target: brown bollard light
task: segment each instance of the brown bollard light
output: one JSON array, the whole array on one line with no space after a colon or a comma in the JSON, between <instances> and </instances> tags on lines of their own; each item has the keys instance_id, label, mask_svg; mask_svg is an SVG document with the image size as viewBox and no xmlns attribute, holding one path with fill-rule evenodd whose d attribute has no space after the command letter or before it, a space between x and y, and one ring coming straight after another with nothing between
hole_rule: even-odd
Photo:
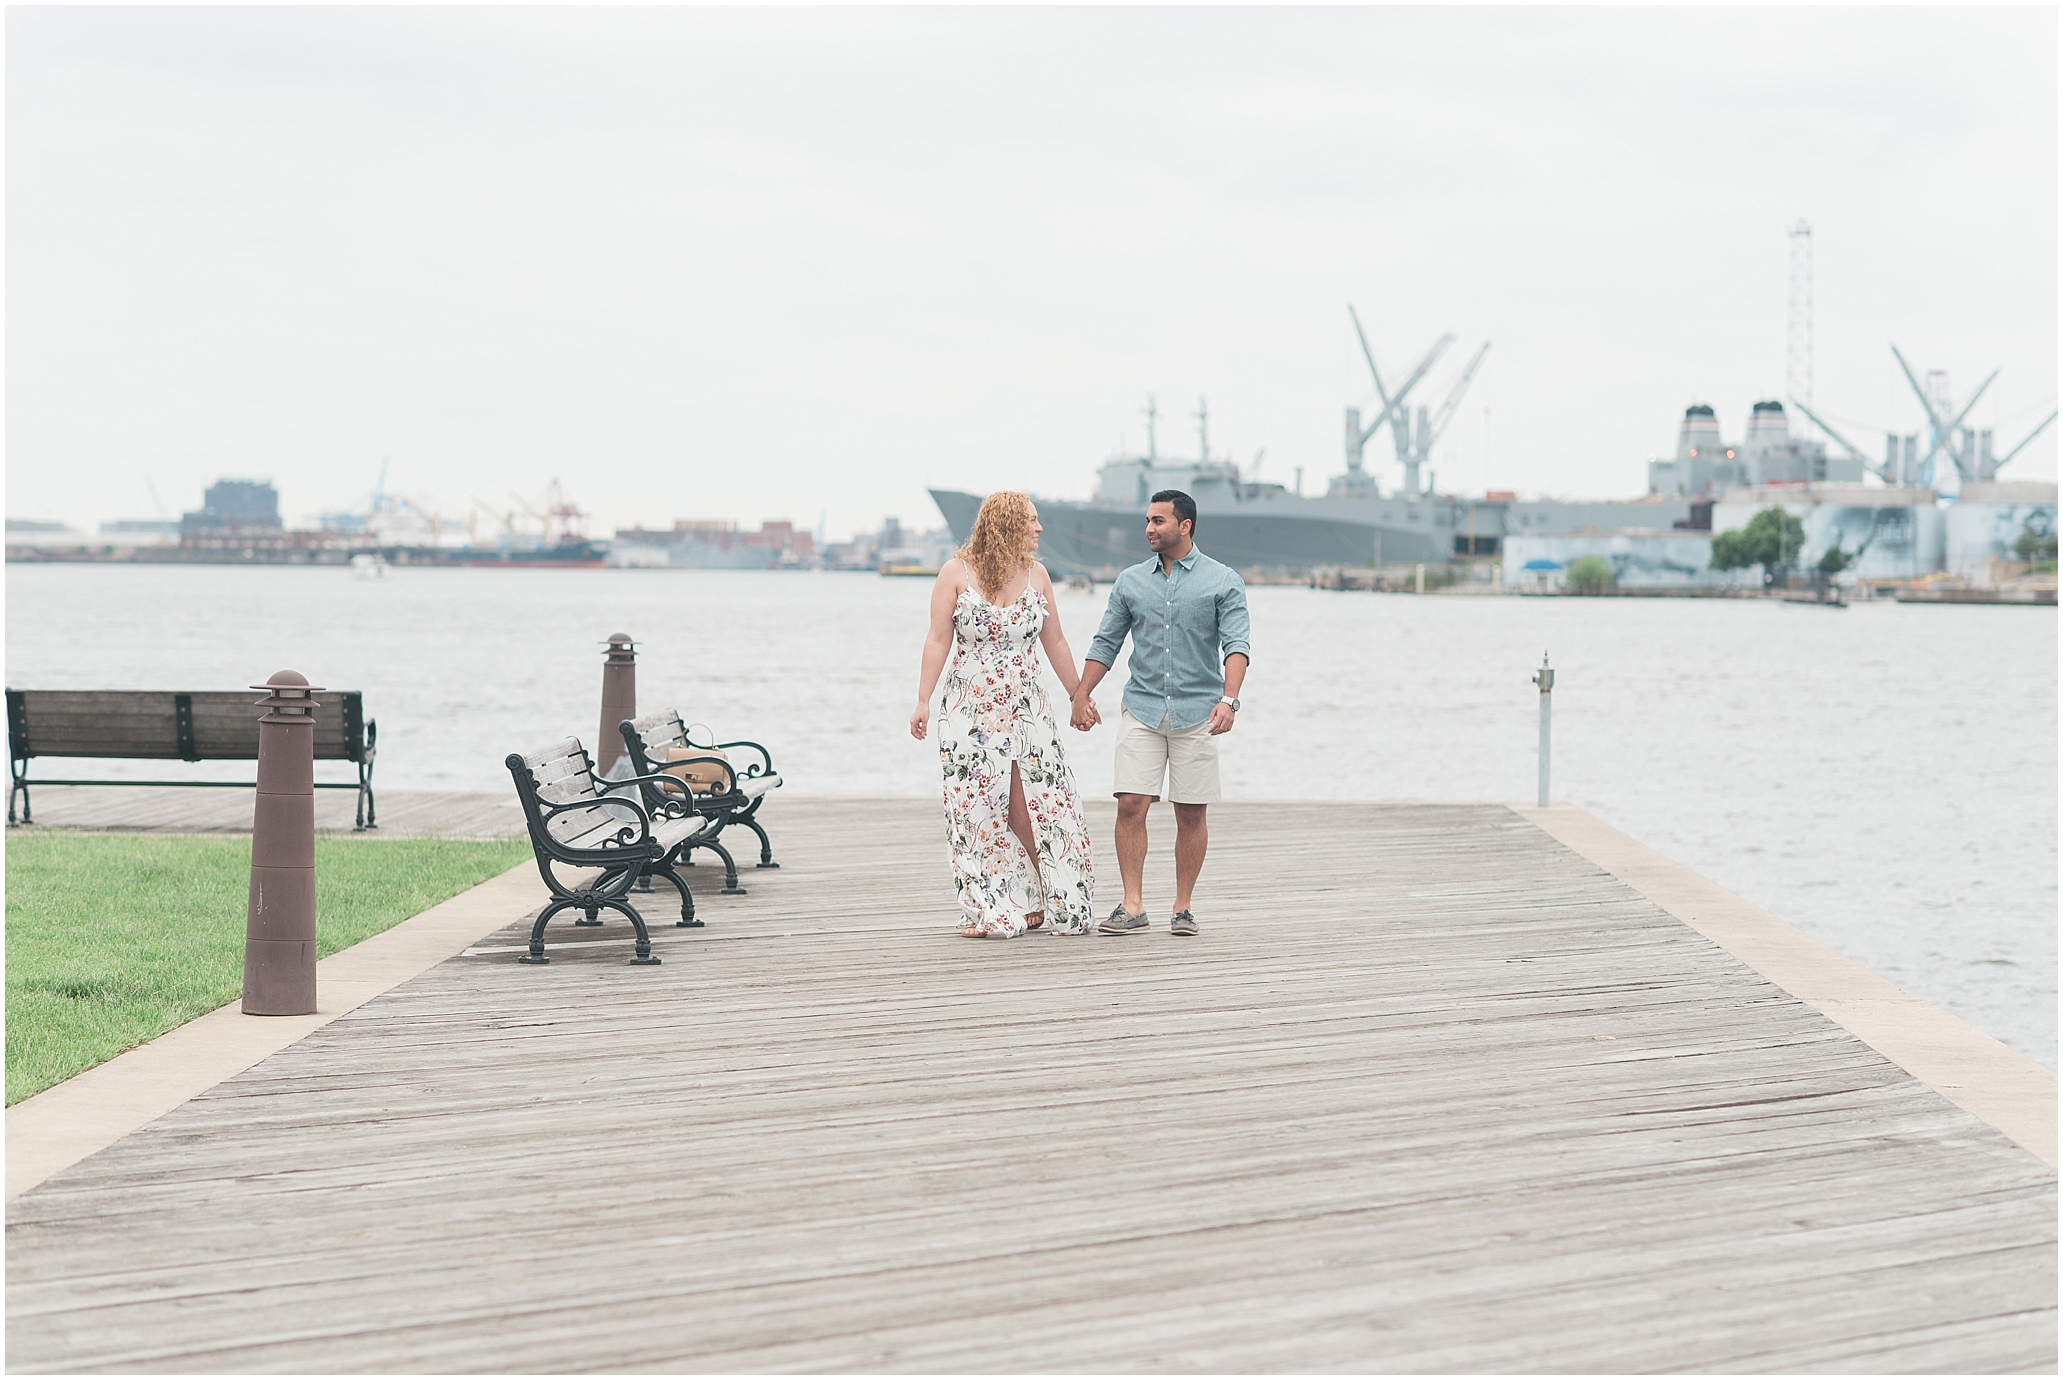
<instances>
[{"instance_id":1,"label":"brown bollard light","mask_svg":"<svg viewBox=\"0 0 2063 1380\"><path fill-rule=\"evenodd\" d=\"M605 777L625 753L619 725L624 720L636 718L636 687L635 642L628 633L614 633L607 638L602 687L600 726L596 739L597 747L594 769L597 778Z\"/></svg>"},{"instance_id":2,"label":"brown bollard light","mask_svg":"<svg viewBox=\"0 0 2063 1380\"><path fill-rule=\"evenodd\" d=\"M607 638L603 676L600 725L593 768L596 778L603 779L627 755L619 725L636 717L636 687L635 642L628 633L615 633ZM632 887L634 891L651 892L650 871L642 871ZM575 921L575 926L600 926L600 918L587 917Z\"/></svg>"},{"instance_id":3,"label":"brown bollard light","mask_svg":"<svg viewBox=\"0 0 2063 1380\"><path fill-rule=\"evenodd\" d=\"M316 971L317 949L314 850L313 766L314 692L322 690L297 672L283 669L257 688L271 693L256 703L269 711L260 719L242 1004L245 1015L306 1015L317 1011Z\"/></svg>"}]
</instances>

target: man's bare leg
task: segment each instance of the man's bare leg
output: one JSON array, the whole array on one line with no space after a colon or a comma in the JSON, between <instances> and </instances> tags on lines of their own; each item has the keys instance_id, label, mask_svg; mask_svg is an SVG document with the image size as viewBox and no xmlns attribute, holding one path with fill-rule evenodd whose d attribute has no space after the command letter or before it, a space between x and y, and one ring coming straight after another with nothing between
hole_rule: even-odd
<instances>
[{"instance_id":1,"label":"man's bare leg","mask_svg":"<svg viewBox=\"0 0 2063 1380\"><path fill-rule=\"evenodd\" d=\"M1148 845L1146 818L1152 798L1143 794L1117 794L1118 812L1115 834L1115 843L1124 894L1124 909L1131 914L1143 913L1143 874Z\"/></svg>"},{"instance_id":2,"label":"man's bare leg","mask_svg":"<svg viewBox=\"0 0 2063 1380\"><path fill-rule=\"evenodd\" d=\"M1174 803L1174 809L1177 826L1176 855L1176 892L1174 911L1179 912L1191 909L1192 893L1206 855L1208 838L1205 805Z\"/></svg>"}]
</instances>

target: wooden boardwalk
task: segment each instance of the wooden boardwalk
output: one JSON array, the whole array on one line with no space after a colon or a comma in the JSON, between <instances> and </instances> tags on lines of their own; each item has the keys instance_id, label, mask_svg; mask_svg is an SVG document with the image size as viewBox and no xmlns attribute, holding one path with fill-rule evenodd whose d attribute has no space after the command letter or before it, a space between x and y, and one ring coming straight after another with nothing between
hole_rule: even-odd
<instances>
[{"instance_id":1,"label":"wooden boardwalk","mask_svg":"<svg viewBox=\"0 0 2063 1380\"><path fill-rule=\"evenodd\" d=\"M696 884L706 930L654 929L663 967L630 968L626 927L554 930L551 967L516 965L517 923L15 1199L8 1210L7 1365L17 1371L1098 1370L1604 1371L2053 1371L2056 1366L2056 1176L2045 1164L1502 806L1250 805L1217 807L1198 938L959 940L930 802L774 800L768 812L783 870L747 873L748 897ZM1149 900L1165 916L1168 819L1158 810ZM1109 811L1090 802L1106 869Z\"/></svg>"}]
</instances>

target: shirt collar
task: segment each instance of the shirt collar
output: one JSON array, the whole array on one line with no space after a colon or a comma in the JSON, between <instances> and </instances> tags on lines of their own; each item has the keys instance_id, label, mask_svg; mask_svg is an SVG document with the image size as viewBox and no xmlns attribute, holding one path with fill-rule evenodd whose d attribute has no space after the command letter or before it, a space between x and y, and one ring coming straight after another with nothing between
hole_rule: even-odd
<instances>
[{"instance_id":1,"label":"shirt collar","mask_svg":"<svg viewBox=\"0 0 2063 1380\"><path fill-rule=\"evenodd\" d=\"M1188 571L1193 569L1201 553L1200 547L1193 543L1189 555L1175 561L1174 564ZM1160 556L1154 553L1141 565L1155 573L1164 573Z\"/></svg>"}]
</instances>

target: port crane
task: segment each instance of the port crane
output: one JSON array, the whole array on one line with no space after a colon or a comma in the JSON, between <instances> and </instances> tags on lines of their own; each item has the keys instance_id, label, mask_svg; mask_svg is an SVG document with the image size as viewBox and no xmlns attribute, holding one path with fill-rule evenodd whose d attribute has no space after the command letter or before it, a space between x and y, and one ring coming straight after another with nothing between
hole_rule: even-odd
<instances>
[{"instance_id":1,"label":"port crane","mask_svg":"<svg viewBox=\"0 0 2063 1380\"><path fill-rule=\"evenodd\" d=\"M1895 472L1889 464L1881 465L1874 462L1862 451L1851 443L1828 423L1795 397L1791 397L1787 399L1789 405L1803 415L1845 450L1861 467L1865 472L1876 476L1888 484L1896 484Z\"/></svg>"},{"instance_id":2,"label":"port crane","mask_svg":"<svg viewBox=\"0 0 2063 1380\"><path fill-rule=\"evenodd\" d=\"M2057 420L2059 413L2053 407L2044 419L2018 443L2003 456L1998 458L1991 463L1986 479L1994 477L1999 470L2046 429L2049 425Z\"/></svg>"},{"instance_id":3,"label":"port crane","mask_svg":"<svg viewBox=\"0 0 2063 1380\"><path fill-rule=\"evenodd\" d=\"M376 486L359 507L320 514L318 520L321 526L332 531L362 534L384 544L398 537L419 540L425 527L431 546L439 543L446 519L416 500L387 490L390 458L383 458Z\"/></svg>"},{"instance_id":4,"label":"port crane","mask_svg":"<svg viewBox=\"0 0 2063 1380\"><path fill-rule=\"evenodd\" d=\"M1409 395L1456 339L1451 333L1442 335L1423 356L1393 396L1386 387L1354 307L1349 302L1348 310L1360 348L1374 382L1383 411L1363 428L1358 408L1347 408L1345 429L1346 457L1349 471L1357 474L1363 469L1363 449L1376 430L1386 424L1390 426L1399 462L1405 469L1405 491L1418 493L1418 462L1412 451L1410 418L1407 406Z\"/></svg>"},{"instance_id":5,"label":"port crane","mask_svg":"<svg viewBox=\"0 0 2063 1380\"><path fill-rule=\"evenodd\" d=\"M565 496L561 482L556 476L536 498L528 498L510 491L509 498L517 506L512 509L502 509L477 496L472 500L476 510L469 522L470 540L477 545L477 515L483 511L500 526L499 539L502 544L511 544L523 525L520 518L526 517L537 523L538 533L533 542L538 548L550 548L566 542L584 539L587 514Z\"/></svg>"},{"instance_id":6,"label":"port crane","mask_svg":"<svg viewBox=\"0 0 2063 1380\"><path fill-rule=\"evenodd\" d=\"M1905 358L1895 345L1890 346L1932 429L1927 450L1917 463L1903 467L1907 482L1915 482L1937 455L1946 451L1962 482L1987 482L1995 479L1999 471L2057 418L2057 411L2053 410L2003 456L1993 455L1992 432L1963 426L1978 399L2002 371L1994 368L1951 419L1947 417L1950 401L1944 372L1936 371L1929 373L1929 382L1940 381L1938 396L1932 396L1919 382ZM1918 448L1908 439L1908 458Z\"/></svg>"},{"instance_id":7,"label":"port crane","mask_svg":"<svg viewBox=\"0 0 2063 1380\"><path fill-rule=\"evenodd\" d=\"M1919 401L1932 429L1928 448L1915 465L1907 468L1908 477L1926 474L1935 457L1946 450L1955 466L1959 478L1966 482L1990 478L1996 467L1989 455L1979 451L1980 434L1963 428L1963 423L1977 402L2001 371L1995 368L1978 386L1951 421L1945 418L1950 403L1945 372L1930 373L1930 381L1940 380L1939 397L1931 396L1915 376L1905 358L1894 343L1890 348L1904 375ZM1989 450L1989 433L1982 433L1983 451Z\"/></svg>"},{"instance_id":8,"label":"port crane","mask_svg":"<svg viewBox=\"0 0 2063 1380\"><path fill-rule=\"evenodd\" d=\"M1476 372L1490 348L1490 341L1484 341L1450 389L1447 396L1429 422L1426 407L1418 407L1413 448L1414 465L1408 472L1415 477L1416 465L1430 463L1433 446L1452 420ZM1427 492L1433 489L1433 475L1428 471Z\"/></svg>"},{"instance_id":9,"label":"port crane","mask_svg":"<svg viewBox=\"0 0 2063 1380\"><path fill-rule=\"evenodd\" d=\"M1918 434L1901 438L1887 427L1885 456L1881 464L1874 461L1795 395L1787 399L1787 405L1800 413L1860 464L1864 470L1892 486L1931 483L1933 462L1945 454L1962 483L1989 482L2057 418L2055 409L2003 455L1994 454L1991 430L1966 426L1974 407L2003 370L1994 368L1959 407L1955 407L1945 371L1929 371L1924 385L1894 342L1889 348L1920 405L1930 427L1923 452Z\"/></svg>"},{"instance_id":10,"label":"port crane","mask_svg":"<svg viewBox=\"0 0 2063 1380\"><path fill-rule=\"evenodd\" d=\"M1433 447L1455 414L1491 343L1486 340L1471 358L1434 414L1422 405L1417 408L1415 427L1408 399L1412 391L1457 339L1450 333L1441 335L1392 396L1386 387L1354 307L1347 305L1357 340L1383 406L1382 412L1364 427L1357 408L1346 409L1346 448L1349 471L1361 470L1363 448L1378 427L1389 424L1399 463L1405 470L1404 492L1415 494L1432 490L1431 475L1423 491L1419 485L1419 470L1430 462Z\"/></svg>"}]
</instances>

